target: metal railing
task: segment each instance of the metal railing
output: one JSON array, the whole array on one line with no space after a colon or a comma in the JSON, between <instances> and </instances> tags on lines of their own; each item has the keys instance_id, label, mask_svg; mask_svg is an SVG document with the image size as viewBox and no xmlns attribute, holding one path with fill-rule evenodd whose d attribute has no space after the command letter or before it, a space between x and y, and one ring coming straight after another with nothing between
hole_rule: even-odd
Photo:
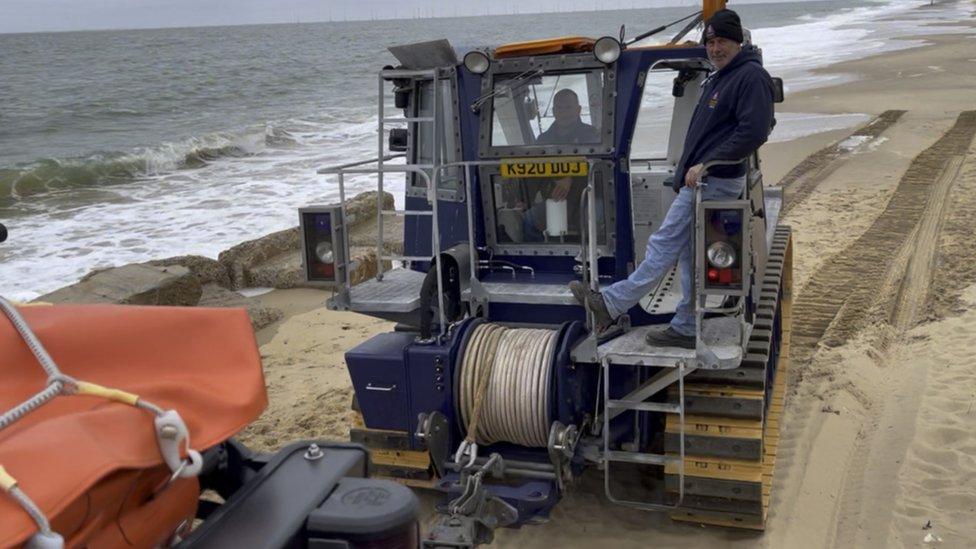
<instances>
[{"instance_id":1,"label":"metal railing","mask_svg":"<svg viewBox=\"0 0 976 549\"><path fill-rule=\"evenodd\" d=\"M430 259L425 257L390 254L385 254L383 201L384 195L384 173L390 172L419 175L425 182L427 199L431 206L431 210L398 210L397 215L431 216L432 220L432 246L437 280L440 335L447 333L444 312L442 270L436 185L427 170L434 172L438 167L442 127L438 122L437 112L441 106L441 69L426 70L383 70L378 73L378 150L380 154L376 158L319 169L316 173L324 175L337 175L339 184L340 208L345 223L346 217L345 178L346 174L377 175L377 281L383 281L383 261L420 261ZM428 78L432 81L433 98L432 117L413 117L387 118L385 114L386 82L394 78ZM431 133L431 165L407 164L389 167L385 165L386 161L407 156L403 154L385 154L385 124L408 124L430 123L433 127ZM345 256L349 257L349 238L347 230L343 230L343 245ZM347 299L351 292L351 283L348 274L342 288ZM364 168L360 166L376 163L376 168Z\"/></svg>"}]
</instances>

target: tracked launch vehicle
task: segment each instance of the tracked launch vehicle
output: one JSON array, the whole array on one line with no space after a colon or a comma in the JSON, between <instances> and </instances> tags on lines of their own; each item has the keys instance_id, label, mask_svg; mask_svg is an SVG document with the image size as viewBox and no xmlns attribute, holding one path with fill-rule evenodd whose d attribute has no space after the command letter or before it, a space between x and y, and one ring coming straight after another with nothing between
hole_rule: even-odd
<instances>
[{"instance_id":1,"label":"tracked launch vehicle","mask_svg":"<svg viewBox=\"0 0 976 549\"><path fill-rule=\"evenodd\" d=\"M319 170L338 186L341 203L301 209L303 265L308 281L335 288L328 306L395 321L398 325L345 353L361 424L352 429L351 439L369 447L375 473L445 493L445 518L424 540L429 546L458 546L491 540L491 529L544 519L574 479L594 468L604 476L605 497L613 503L669 513L674 519L762 530L768 510L789 351L791 280L791 229L779 224L780 191L764 187L759 156L727 161L748 163L746 189L735 201L696 201L694 257L697 326L696 349L650 347L645 334L669 320L682 293L675 269L607 332L599 334L567 286L579 279L595 290L627 277L644 257L647 239L660 225L675 194L669 184L703 83L713 69L701 44L680 39L725 2L708 2L667 45L640 47L622 36L593 39L573 37L510 44L467 53L461 63L446 40L390 48L400 64L378 74L378 158ZM377 232L378 275L354 286L345 205L347 179L373 175L381 194L394 178L405 178L401 209L381 211ZM391 252L383 220L404 217L403 249ZM579 114L575 135L549 130L566 108Z\"/></svg>"}]
</instances>

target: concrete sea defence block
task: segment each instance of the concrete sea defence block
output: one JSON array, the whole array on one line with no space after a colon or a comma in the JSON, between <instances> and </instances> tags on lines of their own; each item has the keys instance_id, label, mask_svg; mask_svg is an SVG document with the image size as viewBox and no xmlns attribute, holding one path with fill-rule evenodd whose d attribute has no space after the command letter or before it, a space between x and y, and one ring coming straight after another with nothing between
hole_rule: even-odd
<instances>
[{"instance_id":1,"label":"concrete sea defence block","mask_svg":"<svg viewBox=\"0 0 976 549\"><path fill-rule=\"evenodd\" d=\"M180 265L164 266L156 266L144 264L129 264L123 266L94 271L88 274L79 282L38 297L35 301L54 303L100 303L119 304L193 306L197 304L202 294L202 289L199 279L186 267Z\"/></svg>"}]
</instances>

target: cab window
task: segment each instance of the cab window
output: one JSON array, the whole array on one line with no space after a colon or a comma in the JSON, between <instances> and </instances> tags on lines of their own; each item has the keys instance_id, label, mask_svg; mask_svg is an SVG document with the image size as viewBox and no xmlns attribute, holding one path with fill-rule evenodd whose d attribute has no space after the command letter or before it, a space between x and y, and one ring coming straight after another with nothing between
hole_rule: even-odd
<instances>
[{"instance_id":1,"label":"cab window","mask_svg":"<svg viewBox=\"0 0 976 549\"><path fill-rule=\"evenodd\" d=\"M639 159L662 160L668 156L669 148L669 140L675 101L672 95L673 82L676 72L671 70L652 71L647 74L631 148L631 159Z\"/></svg>"},{"instance_id":2,"label":"cab window","mask_svg":"<svg viewBox=\"0 0 976 549\"><path fill-rule=\"evenodd\" d=\"M604 70L597 69L583 72L566 72L541 75L531 73L497 75L494 81L491 143L492 147L507 146L526 146L576 144L599 144L602 140L601 130L605 79Z\"/></svg>"},{"instance_id":3,"label":"cab window","mask_svg":"<svg viewBox=\"0 0 976 549\"><path fill-rule=\"evenodd\" d=\"M440 150L437 159L440 165L457 162L459 158L455 129L452 82L448 79L440 79L440 103L437 107L436 116L441 128ZM413 156L414 163L431 165L435 162L432 154L433 136L433 125L429 123L414 123L412 133L415 137L415 144ZM434 95L433 80L419 82L417 87L418 97L415 107L415 115L421 117L434 117ZM460 184L459 171L456 167L441 170L439 181L439 190L457 190ZM424 190L426 185L423 179L414 175L412 181L412 188ZM429 176L433 176L431 169L427 171Z\"/></svg>"}]
</instances>

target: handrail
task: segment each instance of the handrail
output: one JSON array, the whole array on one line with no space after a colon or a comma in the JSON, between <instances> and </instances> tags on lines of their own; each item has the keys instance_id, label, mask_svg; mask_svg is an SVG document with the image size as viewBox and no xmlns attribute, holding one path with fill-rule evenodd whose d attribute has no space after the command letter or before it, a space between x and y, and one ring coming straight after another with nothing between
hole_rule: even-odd
<instances>
[{"instance_id":1,"label":"handrail","mask_svg":"<svg viewBox=\"0 0 976 549\"><path fill-rule=\"evenodd\" d=\"M365 160L334 166L327 167L318 169L316 173L320 175L327 175L336 174L340 171L350 168L379 162L381 159L385 161L394 159L396 158L405 157L405 153L386 155L382 157L377 157Z\"/></svg>"},{"instance_id":2,"label":"handrail","mask_svg":"<svg viewBox=\"0 0 976 549\"><path fill-rule=\"evenodd\" d=\"M382 170L401 173L411 173L418 174L424 179L428 189L428 198L432 203L432 214L433 219L432 242L438 281L438 297L440 328L442 337L446 332L446 325L444 315L442 276L442 263L440 255L440 238L438 228L438 211L436 193L433 189L431 178L424 169L416 166L406 165L396 165L380 168L349 168L338 170L334 173L339 176L340 200L344 216L345 212L344 187L344 176L348 174L377 174ZM350 288L351 284L347 275L345 284L347 292ZM345 246L348 251L347 232L344 231ZM382 260L377 260L378 269L382 269ZM377 251L378 256L382 253L382 245Z\"/></svg>"},{"instance_id":3,"label":"handrail","mask_svg":"<svg viewBox=\"0 0 976 549\"><path fill-rule=\"evenodd\" d=\"M452 168L463 169L465 173L468 226L468 239L471 280L477 281L477 253L474 235L474 221L473 200L475 183L471 168L486 166L498 166L508 159L459 161L433 166L431 177L426 170L414 165L379 166L368 168L356 168L370 161L354 163L346 167L323 168L317 172L321 174L334 174L339 176L340 196L344 209L344 175L349 174L378 174L384 171L422 174L427 188L427 200L432 204L434 252L438 273L438 293L439 315L442 337L445 329L441 268L437 189L443 172ZM595 200L588 200L588 236L584 252L581 256L589 259L589 279L592 284L597 284L599 274L597 262L598 246L596 235L596 207ZM591 197L595 196L594 164L603 160L588 159L588 182L585 190Z\"/></svg>"}]
</instances>

